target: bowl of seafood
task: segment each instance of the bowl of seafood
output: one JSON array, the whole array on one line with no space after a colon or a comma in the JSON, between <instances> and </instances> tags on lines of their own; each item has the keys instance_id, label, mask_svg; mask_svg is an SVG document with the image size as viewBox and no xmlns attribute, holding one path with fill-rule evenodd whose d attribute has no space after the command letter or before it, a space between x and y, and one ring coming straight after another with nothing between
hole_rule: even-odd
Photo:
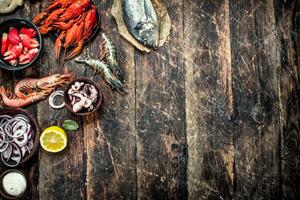
<instances>
[{"instance_id":1,"label":"bowl of seafood","mask_svg":"<svg viewBox=\"0 0 300 200\"><path fill-rule=\"evenodd\" d=\"M102 93L99 86L93 81L89 79L85 78L78 78L69 83L66 88L64 96L65 100L65 104L68 110L70 110L73 114L78 115L86 115L90 114L94 112L100 107L102 100Z\"/></svg>"},{"instance_id":2,"label":"bowl of seafood","mask_svg":"<svg viewBox=\"0 0 300 200\"><path fill-rule=\"evenodd\" d=\"M5 108L0 110L0 150L1 164L11 168L16 167L30 159L34 155L37 150L39 143L39 126L35 120L28 111L22 109L14 108Z\"/></svg>"},{"instance_id":3,"label":"bowl of seafood","mask_svg":"<svg viewBox=\"0 0 300 200\"><path fill-rule=\"evenodd\" d=\"M75 0L71 1L64 1L63 3L58 1L53 1L44 11L40 13L33 19L33 23L37 25L42 35L49 35L55 42L55 55L57 60L59 61L63 58L64 60L68 60L80 54L83 48L95 35L97 33L99 21L99 16L98 11L94 3L90 0Z\"/></svg>"},{"instance_id":4,"label":"bowl of seafood","mask_svg":"<svg viewBox=\"0 0 300 200\"><path fill-rule=\"evenodd\" d=\"M0 67L11 71L24 69L32 65L36 61L40 54L42 50L42 37L37 27L32 23L28 20L23 18L12 18L7 20L0 23L0 39L1 37L0 46L1 51L0 54Z\"/></svg>"}]
</instances>

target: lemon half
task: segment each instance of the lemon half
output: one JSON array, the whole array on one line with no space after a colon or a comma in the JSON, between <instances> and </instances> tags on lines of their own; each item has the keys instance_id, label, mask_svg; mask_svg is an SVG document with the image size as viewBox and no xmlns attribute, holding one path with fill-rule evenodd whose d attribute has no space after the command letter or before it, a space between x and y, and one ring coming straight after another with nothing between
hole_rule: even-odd
<instances>
[{"instance_id":1,"label":"lemon half","mask_svg":"<svg viewBox=\"0 0 300 200\"><path fill-rule=\"evenodd\" d=\"M40 143L43 149L49 152L56 153L61 151L66 148L67 144L67 136L64 130L61 128L57 126L53 126L46 128L42 133L40 139Z\"/></svg>"}]
</instances>

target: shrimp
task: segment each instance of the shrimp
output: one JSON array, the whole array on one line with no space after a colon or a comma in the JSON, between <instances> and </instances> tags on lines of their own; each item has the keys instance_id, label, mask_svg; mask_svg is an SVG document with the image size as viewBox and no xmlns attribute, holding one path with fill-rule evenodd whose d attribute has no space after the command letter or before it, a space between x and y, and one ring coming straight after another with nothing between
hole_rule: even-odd
<instances>
[{"instance_id":1,"label":"shrimp","mask_svg":"<svg viewBox=\"0 0 300 200\"><path fill-rule=\"evenodd\" d=\"M99 73L105 81L109 84L111 88L116 90L121 94L126 94L127 92L124 85L117 77L113 76L112 72L109 65L103 61L98 60L90 58L77 57L75 60L77 62L84 63L92 67L95 71L95 73Z\"/></svg>"},{"instance_id":2,"label":"shrimp","mask_svg":"<svg viewBox=\"0 0 300 200\"><path fill-rule=\"evenodd\" d=\"M115 46L112 41L108 36L106 33L102 33L103 42L105 51L105 56L111 70L121 82L124 82L124 73L122 69L119 65L117 59L117 54Z\"/></svg>"},{"instance_id":3,"label":"shrimp","mask_svg":"<svg viewBox=\"0 0 300 200\"><path fill-rule=\"evenodd\" d=\"M6 92L5 88L2 86L1 85L0 92L2 99L5 105L9 107L13 107L18 108L23 107L35 102L45 99L49 93L48 91L41 92L36 94L36 95L25 98L21 98L14 94L9 92Z\"/></svg>"}]
</instances>

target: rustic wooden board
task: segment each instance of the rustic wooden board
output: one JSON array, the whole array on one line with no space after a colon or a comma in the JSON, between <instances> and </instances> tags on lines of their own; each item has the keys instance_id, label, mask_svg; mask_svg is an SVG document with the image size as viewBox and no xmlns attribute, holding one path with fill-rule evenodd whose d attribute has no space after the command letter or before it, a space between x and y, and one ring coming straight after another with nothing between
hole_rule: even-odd
<instances>
[{"instance_id":1,"label":"rustic wooden board","mask_svg":"<svg viewBox=\"0 0 300 200\"><path fill-rule=\"evenodd\" d=\"M300 182L300 147L299 143L300 133L300 109L300 92L299 88L300 82L300 73L299 69L300 65L300 53L299 49L300 43L299 35L300 31L300 20L299 15L300 5L300 1L289 1L285 2L279 1L275 1L276 11L276 24L278 28L278 36L280 40L280 45L281 49L280 54L281 60L281 65L278 74L280 85L280 102L279 100L280 107L279 112L280 116L281 136L281 167L282 195L284 199L300 199L300 193L299 186Z\"/></svg>"},{"instance_id":2,"label":"rustic wooden board","mask_svg":"<svg viewBox=\"0 0 300 200\"><path fill-rule=\"evenodd\" d=\"M184 7L185 18L184 41L185 49L184 53L186 61L185 91L186 97L187 129L187 134L189 150L188 181L190 199L231 199L233 194L233 124L231 120L232 110L231 74L230 35L229 1L188 1Z\"/></svg>"},{"instance_id":3,"label":"rustic wooden board","mask_svg":"<svg viewBox=\"0 0 300 200\"><path fill-rule=\"evenodd\" d=\"M179 0L173 0L171 1L163 1L172 19L173 29L169 38L175 38L171 39L160 49L150 54L145 54L135 50L136 90L136 116L137 138L137 169L138 191L138 199L187 199L186 176L186 169L187 157L185 123L185 108L183 104L185 98L184 89L185 85L184 82L183 45L183 15L182 11L183 1Z\"/></svg>"},{"instance_id":4,"label":"rustic wooden board","mask_svg":"<svg viewBox=\"0 0 300 200\"><path fill-rule=\"evenodd\" d=\"M85 117L83 121L85 133L87 176L87 199L136 199L137 186L136 169L136 142L135 119L135 103L131 103L135 101L135 73L133 56L134 48L125 41L120 38L117 30L116 25L110 12L112 1L97 2L98 9L102 11L100 14L102 31L106 32L111 39L117 44L118 58L122 66L126 72L126 84L128 88L128 95L124 96L118 94L110 90L102 80L101 84L104 94L104 107L96 114L91 116ZM95 58L100 59L101 32L99 34L84 54ZM85 76L94 78L100 83L100 75L93 75L93 71L89 66L86 70Z\"/></svg>"},{"instance_id":5,"label":"rustic wooden board","mask_svg":"<svg viewBox=\"0 0 300 200\"><path fill-rule=\"evenodd\" d=\"M234 73L234 77L233 81L235 85L234 90L236 113L238 121L234 139L235 149L235 170L236 188L235 195L236 199L242 199L246 198L255 199L273 199L279 195L279 166L280 158L278 154L278 148L280 135L278 115L272 114L278 112L278 90L277 73L279 66L278 45L276 45L275 26L275 21L273 12L273 2L263 1L258 3L254 1L240 1L231 7L232 19L232 53Z\"/></svg>"},{"instance_id":6,"label":"rustic wooden board","mask_svg":"<svg viewBox=\"0 0 300 200\"><path fill-rule=\"evenodd\" d=\"M58 154L49 154L42 150L30 161L19 169L24 170L30 181L30 187L24 199L88 199L243 199L299 199L300 169L300 97L300 80L299 75L300 53L300 1L273 1L185 0L162 1L168 10L172 21L172 29L170 37L164 46L158 50L149 54L141 53L119 35L115 22L110 13L112 1L109 1L95 1L101 20L101 30L83 52L84 56L100 58L101 31L105 31L116 44L120 62L126 73L127 95L123 96L111 91L98 75L94 75L90 67L69 61L62 67L54 60L53 43L49 38L44 38L45 46L44 53L34 66L23 71L12 73L0 69L0 84L10 88L19 80L25 77L37 77L57 73L72 72L77 76L86 76L98 82L104 91L104 106L95 114L83 118L74 116L65 110L52 110L45 101L26 108L38 119L41 129L51 125L60 125L64 119L76 119L80 124L80 130L68 133L69 140L68 149ZM8 15L0 16L0 21L16 16L22 16L30 19L52 2L52 0L37 2L26 1L24 7Z\"/></svg>"}]
</instances>

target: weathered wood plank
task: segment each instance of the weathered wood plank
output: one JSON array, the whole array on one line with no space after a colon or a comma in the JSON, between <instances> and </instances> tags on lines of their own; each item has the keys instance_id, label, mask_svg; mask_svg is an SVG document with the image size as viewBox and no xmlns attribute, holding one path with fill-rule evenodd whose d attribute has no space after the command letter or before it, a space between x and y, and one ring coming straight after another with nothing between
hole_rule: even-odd
<instances>
[{"instance_id":1,"label":"weathered wood plank","mask_svg":"<svg viewBox=\"0 0 300 200\"><path fill-rule=\"evenodd\" d=\"M65 199L84 199L86 195L86 188L85 184L86 176L86 167L84 164L84 136L81 119L73 116L65 109L59 110L54 110L50 108L47 100L43 101L38 104L38 120L42 131L46 127L53 125L60 125L66 119L73 119L80 123L81 128L77 131L68 133L68 147L63 151L56 154L48 153L41 149L39 156L39 197L41 200L46 199L56 200ZM54 54L54 42L49 38L44 38L44 52L41 58L42 61L38 67L40 76L50 75L56 73L72 72L77 76L83 75L83 71L82 68L77 66L74 61L68 61L63 68L56 62ZM51 1L43 2L41 8L43 11Z\"/></svg>"},{"instance_id":2,"label":"weathered wood plank","mask_svg":"<svg viewBox=\"0 0 300 200\"><path fill-rule=\"evenodd\" d=\"M300 20L299 16L300 6L300 1L275 1L276 7L276 23L281 43L280 42L281 50L280 54L281 56L281 65L279 71L280 105L281 144L281 159L282 157L281 165L282 193L283 199L300 199L300 192L299 188L300 180L300 144L299 146L300 132L300 87L300 73L300 50L299 52L300 41L299 37L300 31Z\"/></svg>"},{"instance_id":3,"label":"weathered wood plank","mask_svg":"<svg viewBox=\"0 0 300 200\"><path fill-rule=\"evenodd\" d=\"M280 175L280 157L278 153L280 138L278 110L278 76L279 60L278 41L276 36L275 27L274 4L270 1L239 1L230 3L231 9L232 64L234 71L233 79L234 87L233 91L235 102L235 111L237 118L237 127L234 135L235 155L235 199L275 199L279 197L280 193L279 179Z\"/></svg>"},{"instance_id":4,"label":"weathered wood plank","mask_svg":"<svg viewBox=\"0 0 300 200\"><path fill-rule=\"evenodd\" d=\"M185 109L184 104L185 98L184 85L184 76L185 72L184 68L183 47L183 1L179 0L163 1L169 13L172 23L172 30L169 41L161 48L148 54L141 53L136 49L135 56L136 80L136 115L137 137L137 169L138 191L138 199L187 199L186 171L187 165L187 159Z\"/></svg>"},{"instance_id":5,"label":"weathered wood plank","mask_svg":"<svg viewBox=\"0 0 300 200\"><path fill-rule=\"evenodd\" d=\"M184 49L186 73L185 82L186 101L187 125L187 139L189 150L188 181L189 187L189 199L231 199L233 195L233 124L230 120L230 116L232 112L231 70L230 39L229 1L225 0L221 1L204 1L185 1L184 18Z\"/></svg>"},{"instance_id":6,"label":"weathered wood plank","mask_svg":"<svg viewBox=\"0 0 300 200\"><path fill-rule=\"evenodd\" d=\"M102 109L97 114L90 116L84 117L84 126L87 160L87 199L136 199L137 180L136 179L136 142L135 119L135 74L133 54L135 49L130 45L121 37L116 28L117 27L113 18L110 13L111 5L113 1L105 1L101 2L96 2L101 18L101 30L105 31L114 42L116 46L119 60L125 60L125 62L120 62L121 66L125 69L128 92L127 96L122 96L108 88L99 75L93 75L93 71L89 66L86 70L86 75L96 80L101 86L105 95L104 104ZM92 57L100 59L100 53L101 33L99 33L96 39L85 53Z\"/></svg>"}]
</instances>

